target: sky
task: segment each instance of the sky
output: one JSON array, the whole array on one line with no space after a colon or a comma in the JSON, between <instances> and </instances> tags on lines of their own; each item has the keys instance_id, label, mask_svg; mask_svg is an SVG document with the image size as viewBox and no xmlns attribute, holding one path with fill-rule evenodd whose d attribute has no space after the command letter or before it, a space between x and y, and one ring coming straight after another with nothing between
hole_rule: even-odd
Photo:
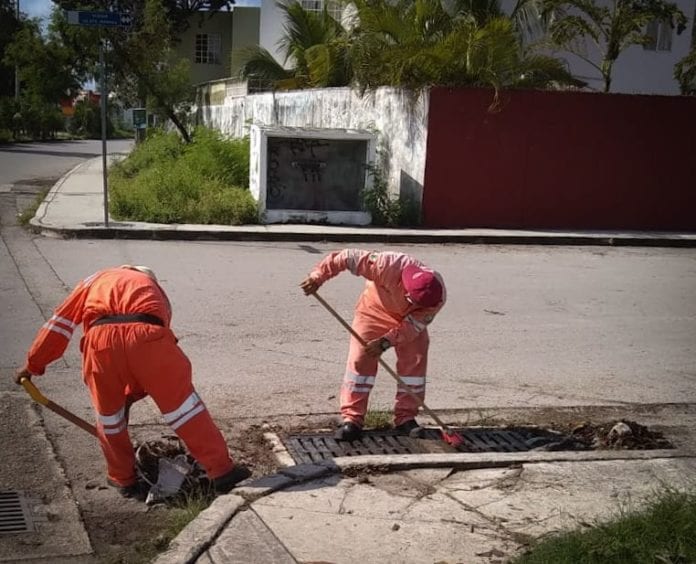
<instances>
[{"instance_id":1,"label":"sky","mask_svg":"<svg viewBox=\"0 0 696 564\"><path fill-rule=\"evenodd\" d=\"M30 17L48 18L54 5L50 0L19 0L20 4L20 11L26 14Z\"/></svg>"},{"instance_id":2,"label":"sky","mask_svg":"<svg viewBox=\"0 0 696 564\"><path fill-rule=\"evenodd\" d=\"M31 17L48 18L50 15L53 5L52 0L19 0L20 4L20 11ZM237 0L236 5L241 7L244 6L260 7L261 1L259 0Z\"/></svg>"}]
</instances>

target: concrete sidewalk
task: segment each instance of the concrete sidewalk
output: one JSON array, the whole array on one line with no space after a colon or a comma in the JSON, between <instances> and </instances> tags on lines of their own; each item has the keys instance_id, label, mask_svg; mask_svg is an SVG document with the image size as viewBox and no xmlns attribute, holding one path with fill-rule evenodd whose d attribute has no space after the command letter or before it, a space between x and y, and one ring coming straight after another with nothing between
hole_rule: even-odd
<instances>
[{"instance_id":1,"label":"concrete sidewalk","mask_svg":"<svg viewBox=\"0 0 696 564\"><path fill-rule=\"evenodd\" d=\"M105 227L103 185L101 156L84 162L67 173L51 190L31 221L31 225L45 235L94 238L176 239L187 240L329 241L336 242L429 243L531 244L696 247L696 233L656 232L627 232L481 229L401 229L294 224L280 224L236 226L179 224L173 225L114 221L110 219L108 227ZM119 157L111 154L110 159Z\"/></svg>"},{"instance_id":2,"label":"concrete sidewalk","mask_svg":"<svg viewBox=\"0 0 696 564\"><path fill-rule=\"evenodd\" d=\"M158 564L280 564L302 562L349 563L502 563L521 553L532 540L556 532L586 527L596 522L617 517L622 510L637 510L657 492L666 488L695 488L696 458L679 451L658 451L468 454L339 458L327 463L291 467L220 497L181 532L154 562Z\"/></svg>"}]
</instances>

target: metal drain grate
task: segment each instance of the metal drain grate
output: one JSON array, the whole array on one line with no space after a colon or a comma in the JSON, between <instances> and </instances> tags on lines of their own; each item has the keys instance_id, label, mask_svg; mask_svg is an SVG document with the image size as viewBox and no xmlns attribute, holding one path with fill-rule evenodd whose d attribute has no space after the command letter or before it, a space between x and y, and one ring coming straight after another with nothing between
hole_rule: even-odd
<instances>
[{"instance_id":1,"label":"metal drain grate","mask_svg":"<svg viewBox=\"0 0 696 564\"><path fill-rule=\"evenodd\" d=\"M433 451L425 448L422 440L414 440L406 436L397 435L394 431L366 431L359 440L351 442L336 441L332 434L294 435L285 438L284 444L296 463L316 462L336 457L349 456L395 454L419 454ZM457 450L461 452L523 452L540 445L558 440L558 435L542 430L522 429L466 428L468 429L454 429L465 441ZM439 429L426 428L423 439L442 441Z\"/></svg>"},{"instance_id":2,"label":"metal drain grate","mask_svg":"<svg viewBox=\"0 0 696 564\"><path fill-rule=\"evenodd\" d=\"M36 531L28 504L23 492L17 491L0 491L0 534L31 532Z\"/></svg>"}]
</instances>

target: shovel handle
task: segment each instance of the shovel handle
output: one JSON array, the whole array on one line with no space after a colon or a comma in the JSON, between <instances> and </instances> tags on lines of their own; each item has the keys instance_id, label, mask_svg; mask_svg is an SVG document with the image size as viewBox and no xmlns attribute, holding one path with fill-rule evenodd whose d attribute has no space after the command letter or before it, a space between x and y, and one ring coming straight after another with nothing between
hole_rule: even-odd
<instances>
[{"instance_id":1,"label":"shovel handle","mask_svg":"<svg viewBox=\"0 0 696 564\"><path fill-rule=\"evenodd\" d=\"M89 433L95 437L98 437L96 427L88 422L72 413L61 406L53 402L44 396L33 383L29 378L21 378L20 383L31 397L35 401L66 419Z\"/></svg>"},{"instance_id":2,"label":"shovel handle","mask_svg":"<svg viewBox=\"0 0 696 564\"><path fill-rule=\"evenodd\" d=\"M416 400L422 409L446 432L448 432L448 428L432 410L428 408L421 398L410 390L404 383L395 371L379 356L379 363L401 386L403 391ZM366 346L367 342L320 296L317 292L311 293L349 332L361 345Z\"/></svg>"}]
</instances>

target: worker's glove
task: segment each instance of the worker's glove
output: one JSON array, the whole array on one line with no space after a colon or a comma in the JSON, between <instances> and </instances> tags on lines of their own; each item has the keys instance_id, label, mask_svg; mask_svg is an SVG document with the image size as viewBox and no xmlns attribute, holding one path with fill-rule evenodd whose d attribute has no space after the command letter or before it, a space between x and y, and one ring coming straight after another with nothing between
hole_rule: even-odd
<instances>
[{"instance_id":1,"label":"worker's glove","mask_svg":"<svg viewBox=\"0 0 696 564\"><path fill-rule=\"evenodd\" d=\"M14 378L16 384L21 385L21 380L24 378L31 380L31 378L32 374L25 367L17 372Z\"/></svg>"},{"instance_id":2,"label":"worker's glove","mask_svg":"<svg viewBox=\"0 0 696 564\"><path fill-rule=\"evenodd\" d=\"M311 277L307 277L306 279L301 282L300 287L304 291L305 295L309 295L313 294L318 290L321 285L321 283L315 279Z\"/></svg>"}]
</instances>

